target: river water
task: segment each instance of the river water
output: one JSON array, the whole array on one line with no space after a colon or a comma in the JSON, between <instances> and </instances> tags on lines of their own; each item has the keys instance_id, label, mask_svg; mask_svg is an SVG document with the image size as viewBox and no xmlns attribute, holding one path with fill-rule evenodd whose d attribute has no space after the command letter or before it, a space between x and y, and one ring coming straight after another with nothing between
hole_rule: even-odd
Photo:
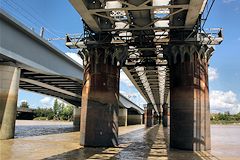
<instances>
[{"instance_id":1,"label":"river water","mask_svg":"<svg viewBox=\"0 0 240 160\"><path fill-rule=\"evenodd\" d=\"M57 159L103 159L142 160L146 159L177 160L210 160L212 159L217 160L221 159L225 160L240 160L240 125L211 125L212 149L210 152L194 152L169 149L168 144L168 130L158 126L146 129L143 125L138 125L119 128L119 147L101 148L84 148L79 145L79 132L73 127L71 122L28 121L17 121L15 139L11 140L0 141L1 143L1 160L4 159Z\"/></svg>"},{"instance_id":2,"label":"river water","mask_svg":"<svg viewBox=\"0 0 240 160\"><path fill-rule=\"evenodd\" d=\"M38 136L43 135L56 134L72 132L77 131L77 129L73 127L72 122L56 121L35 121L21 120L17 120L16 123L15 134L15 138L20 138L32 136Z\"/></svg>"}]
</instances>

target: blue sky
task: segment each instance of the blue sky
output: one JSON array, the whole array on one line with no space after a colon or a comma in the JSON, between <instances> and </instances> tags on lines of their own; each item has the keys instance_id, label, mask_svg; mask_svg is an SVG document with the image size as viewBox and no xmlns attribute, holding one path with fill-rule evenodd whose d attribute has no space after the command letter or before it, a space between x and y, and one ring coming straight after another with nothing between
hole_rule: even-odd
<instances>
[{"instance_id":1,"label":"blue sky","mask_svg":"<svg viewBox=\"0 0 240 160\"><path fill-rule=\"evenodd\" d=\"M240 23L240 0L217 0L214 5L207 22L204 28L209 28L222 27L224 30L224 40L222 44L216 47L216 51L211 59L210 66L210 89L211 111L216 112L230 111L232 113L240 112L240 33L239 29ZM9 13L30 28L34 28L35 33L39 33L40 27L42 26L46 27L45 38L49 38L64 37L66 33L82 33L83 29L82 25L81 18L67 0L1 0L0 3L1 8L3 8ZM41 106L48 107L52 105L53 99L54 98L20 90L19 93L19 103L24 100L27 100L32 107L36 107ZM140 105L145 103L143 99L134 87L129 81L126 76L122 72L121 77L120 91L135 102ZM62 40L52 42L55 46L76 60L80 59L74 54L75 50L70 50L66 48Z\"/></svg>"}]
</instances>

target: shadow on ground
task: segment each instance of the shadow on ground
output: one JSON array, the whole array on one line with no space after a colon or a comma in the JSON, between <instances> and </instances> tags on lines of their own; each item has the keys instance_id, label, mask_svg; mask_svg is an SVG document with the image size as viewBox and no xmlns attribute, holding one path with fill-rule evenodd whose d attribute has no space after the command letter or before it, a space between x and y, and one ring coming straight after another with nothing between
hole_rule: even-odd
<instances>
[{"instance_id":1,"label":"shadow on ground","mask_svg":"<svg viewBox=\"0 0 240 160\"><path fill-rule=\"evenodd\" d=\"M133 131L129 133L119 136L119 147L101 148L91 148L87 147L74 150L57 155L52 156L44 159L46 160L59 159L80 159L78 160L86 159L90 159L94 160L99 159L109 159L116 160L114 159L127 160L141 160L145 159L160 160L219 160L208 152L195 152L178 150L168 149L168 130L164 129L160 126L154 126L154 127L146 129L145 128Z\"/></svg>"}]
</instances>

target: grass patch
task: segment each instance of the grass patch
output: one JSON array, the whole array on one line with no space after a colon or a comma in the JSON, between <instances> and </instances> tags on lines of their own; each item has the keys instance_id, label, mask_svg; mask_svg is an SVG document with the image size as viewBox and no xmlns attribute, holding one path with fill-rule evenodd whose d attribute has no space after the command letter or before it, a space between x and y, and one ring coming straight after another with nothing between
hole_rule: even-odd
<instances>
[{"instance_id":1,"label":"grass patch","mask_svg":"<svg viewBox=\"0 0 240 160\"><path fill-rule=\"evenodd\" d=\"M46 117L37 117L32 120L48 120L48 118Z\"/></svg>"}]
</instances>

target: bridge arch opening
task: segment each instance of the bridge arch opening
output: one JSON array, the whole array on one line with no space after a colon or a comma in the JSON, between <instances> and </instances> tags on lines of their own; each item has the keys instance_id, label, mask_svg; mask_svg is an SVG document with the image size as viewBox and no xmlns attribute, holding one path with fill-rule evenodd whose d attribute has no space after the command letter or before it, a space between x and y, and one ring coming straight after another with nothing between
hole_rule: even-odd
<instances>
[{"instance_id":1,"label":"bridge arch opening","mask_svg":"<svg viewBox=\"0 0 240 160\"><path fill-rule=\"evenodd\" d=\"M190 62L190 57L189 53L186 52L184 56L184 61L186 62Z\"/></svg>"},{"instance_id":2,"label":"bridge arch opening","mask_svg":"<svg viewBox=\"0 0 240 160\"><path fill-rule=\"evenodd\" d=\"M176 59L176 63L179 64L181 63L181 56L178 52Z\"/></svg>"}]
</instances>

